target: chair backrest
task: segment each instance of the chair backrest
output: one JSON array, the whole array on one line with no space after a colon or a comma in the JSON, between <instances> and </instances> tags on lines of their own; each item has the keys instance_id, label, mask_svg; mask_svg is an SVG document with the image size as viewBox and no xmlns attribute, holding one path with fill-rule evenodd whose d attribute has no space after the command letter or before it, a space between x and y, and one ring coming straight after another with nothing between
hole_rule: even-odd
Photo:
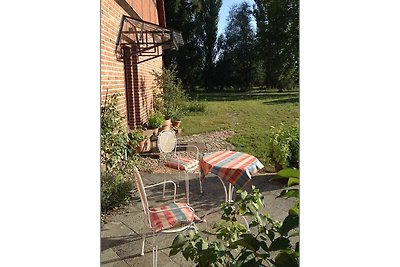
<instances>
[{"instance_id":1,"label":"chair backrest","mask_svg":"<svg viewBox=\"0 0 400 267\"><path fill-rule=\"evenodd\" d=\"M160 132L158 138L157 145L161 153L169 153L173 151L175 149L177 141L176 139L175 132L172 130L167 129Z\"/></svg>"},{"instance_id":2,"label":"chair backrest","mask_svg":"<svg viewBox=\"0 0 400 267\"><path fill-rule=\"evenodd\" d=\"M145 214L148 216L148 209L149 207L146 193L144 187L142 179L140 174L136 166L133 166L133 172L136 185L137 189L139 193L143 208Z\"/></svg>"}]
</instances>

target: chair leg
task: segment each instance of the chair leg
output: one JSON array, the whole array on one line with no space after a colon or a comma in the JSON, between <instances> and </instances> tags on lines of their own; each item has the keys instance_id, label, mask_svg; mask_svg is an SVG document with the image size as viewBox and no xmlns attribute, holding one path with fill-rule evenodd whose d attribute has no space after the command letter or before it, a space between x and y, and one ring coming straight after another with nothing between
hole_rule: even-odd
<instances>
[{"instance_id":1,"label":"chair leg","mask_svg":"<svg viewBox=\"0 0 400 267\"><path fill-rule=\"evenodd\" d=\"M156 238L157 238L157 236L153 231L153 250L152 248L153 255L152 253L153 259L152 257L153 261L153 267L156 267L157 265L157 260L158 246Z\"/></svg>"},{"instance_id":2,"label":"chair leg","mask_svg":"<svg viewBox=\"0 0 400 267\"><path fill-rule=\"evenodd\" d=\"M189 204L189 193L190 195L189 188L189 179L188 172L185 171L185 180L186 190L186 194L187 204Z\"/></svg>"},{"instance_id":3,"label":"chair leg","mask_svg":"<svg viewBox=\"0 0 400 267\"><path fill-rule=\"evenodd\" d=\"M164 177L163 191L162 198L165 198L165 190L166 184L165 183L166 179Z\"/></svg>"},{"instance_id":4,"label":"chair leg","mask_svg":"<svg viewBox=\"0 0 400 267\"><path fill-rule=\"evenodd\" d=\"M156 247L155 252L156 250L155 257L155 266L153 267L157 267L158 263L158 245L156 242Z\"/></svg>"},{"instance_id":5,"label":"chair leg","mask_svg":"<svg viewBox=\"0 0 400 267\"><path fill-rule=\"evenodd\" d=\"M146 233L143 233L142 245L142 249L141 253L142 257L144 255L144 251L145 243Z\"/></svg>"},{"instance_id":6,"label":"chair leg","mask_svg":"<svg viewBox=\"0 0 400 267\"><path fill-rule=\"evenodd\" d=\"M179 187L179 182L181 178L180 179L181 171L178 167L178 180L176 182L178 189Z\"/></svg>"},{"instance_id":7,"label":"chair leg","mask_svg":"<svg viewBox=\"0 0 400 267\"><path fill-rule=\"evenodd\" d=\"M202 182L200 178L199 178L200 192L202 195L203 193Z\"/></svg>"}]
</instances>

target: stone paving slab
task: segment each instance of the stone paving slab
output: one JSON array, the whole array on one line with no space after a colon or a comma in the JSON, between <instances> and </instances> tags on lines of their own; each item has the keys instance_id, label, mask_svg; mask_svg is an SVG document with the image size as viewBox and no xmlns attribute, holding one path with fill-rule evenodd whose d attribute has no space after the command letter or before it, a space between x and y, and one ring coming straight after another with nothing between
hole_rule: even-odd
<instances>
[{"instance_id":1,"label":"stone paving slab","mask_svg":"<svg viewBox=\"0 0 400 267\"><path fill-rule=\"evenodd\" d=\"M151 232L144 224L144 215L142 206L138 195L134 193L130 204L119 212L111 217L101 228L101 266L107 267L112 266L145 266L152 266L152 236ZM225 199L225 196L221 182L214 174L208 175L203 183L203 194L200 194L200 188L198 178L194 175L190 177L190 203L200 217L202 217L211 210L215 211L207 215L206 222L196 224L200 231L211 231L215 222L220 219L221 213L218 208ZM266 210L270 213L272 218L276 220L282 220L286 215L288 210L293 204L294 200L276 199L284 186L275 182L268 182L273 175L270 174L254 175L252 181L265 197ZM186 266L191 266L191 263L186 261L181 254L169 258L170 245L177 234L162 234L158 236L159 243L158 260L159 266L169 267ZM166 192L166 198L162 200L162 185L158 188L149 188L147 191L150 206L167 202L171 200L172 191L171 186ZM157 183L166 180L178 180L176 174L152 174L143 172L141 173L144 184L147 185ZM177 188L177 201L185 202L185 186L183 174L181 175L179 184L181 185ZM143 232L147 233L145 245L145 256L140 256L141 251L142 236Z\"/></svg>"}]
</instances>

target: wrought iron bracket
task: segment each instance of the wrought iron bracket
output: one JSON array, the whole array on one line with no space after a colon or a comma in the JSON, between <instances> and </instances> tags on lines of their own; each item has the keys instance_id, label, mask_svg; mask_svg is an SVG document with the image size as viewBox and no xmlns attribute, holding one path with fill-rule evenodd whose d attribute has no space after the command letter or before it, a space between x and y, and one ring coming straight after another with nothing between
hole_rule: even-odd
<instances>
[{"instance_id":1,"label":"wrought iron bracket","mask_svg":"<svg viewBox=\"0 0 400 267\"><path fill-rule=\"evenodd\" d=\"M118 61L123 61L124 56L137 56L138 60L137 64L162 56L162 51L167 49L178 50L178 48L184 44L181 33L171 29L165 28L155 24L123 15L121 19L119 31L116 42L115 54Z\"/></svg>"}]
</instances>

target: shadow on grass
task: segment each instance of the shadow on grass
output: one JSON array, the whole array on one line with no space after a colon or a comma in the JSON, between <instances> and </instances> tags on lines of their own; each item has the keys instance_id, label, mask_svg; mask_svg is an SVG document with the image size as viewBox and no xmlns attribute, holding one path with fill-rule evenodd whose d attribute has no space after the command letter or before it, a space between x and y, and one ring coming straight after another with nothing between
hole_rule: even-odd
<instances>
[{"instance_id":1,"label":"shadow on grass","mask_svg":"<svg viewBox=\"0 0 400 267\"><path fill-rule=\"evenodd\" d=\"M275 99L263 102L263 104L268 105L284 104L291 103L299 103L299 97L297 96L295 97L289 98Z\"/></svg>"},{"instance_id":2,"label":"shadow on grass","mask_svg":"<svg viewBox=\"0 0 400 267\"><path fill-rule=\"evenodd\" d=\"M283 98L294 97L294 96L298 97L299 93L298 91L273 92L263 91L255 91L233 92L227 92L224 91L220 92L204 93L206 92L198 93L191 93L190 96L192 99L196 99L200 101L233 101L248 100L271 99L271 100Z\"/></svg>"}]
</instances>

